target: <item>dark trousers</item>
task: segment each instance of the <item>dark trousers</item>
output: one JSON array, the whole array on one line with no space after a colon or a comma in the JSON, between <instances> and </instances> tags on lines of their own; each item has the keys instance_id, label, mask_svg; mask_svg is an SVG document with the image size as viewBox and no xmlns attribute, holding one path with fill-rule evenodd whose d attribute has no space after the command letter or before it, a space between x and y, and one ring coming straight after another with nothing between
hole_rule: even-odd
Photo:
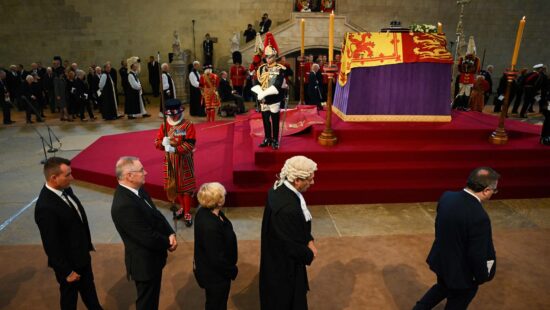
<instances>
[{"instance_id":1,"label":"dark trousers","mask_svg":"<svg viewBox=\"0 0 550 310\"><path fill-rule=\"evenodd\" d=\"M233 86L233 88L237 93L239 96L244 97L243 88L243 86Z\"/></svg>"},{"instance_id":2,"label":"dark trousers","mask_svg":"<svg viewBox=\"0 0 550 310\"><path fill-rule=\"evenodd\" d=\"M89 100L85 99L81 99L79 102L79 110L80 120L85 119L85 112L87 111L88 114L90 119L93 119L94 117L92 106L92 104Z\"/></svg>"},{"instance_id":3,"label":"dark trousers","mask_svg":"<svg viewBox=\"0 0 550 310\"><path fill-rule=\"evenodd\" d=\"M535 100L534 98L536 94L536 91L534 87L525 87L524 92L524 102L521 109L520 114L520 116L526 116L527 111L532 109L532 105L534 104Z\"/></svg>"},{"instance_id":4,"label":"dark trousers","mask_svg":"<svg viewBox=\"0 0 550 310\"><path fill-rule=\"evenodd\" d=\"M2 102L3 116L3 123L5 124L9 124L12 122L11 117L11 107L10 102Z\"/></svg>"},{"instance_id":5,"label":"dark trousers","mask_svg":"<svg viewBox=\"0 0 550 310\"><path fill-rule=\"evenodd\" d=\"M205 287L206 302L205 303L205 310L227 310L227 303L230 290L231 283L229 279L228 281Z\"/></svg>"},{"instance_id":6,"label":"dark trousers","mask_svg":"<svg viewBox=\"0 0 550 310\"><path fill-rule=\"evenodd\" d=\"M477 292L478 286L467 289L449 289L442 279L438 277L436 284L429 289L426 293L416 304L413 310L424 310L431 309L441 302L446 297L447 301L445 308L447 310L456 310L467 309L468 306L473 299Z\"/></svg>"},{"instance_id":7,"label":"dark trousers","mask_svg":"<svg viewBox=\"0 0 550 310\"><path fill-rule=\"evenodd\" d=\"M522 100L523 94L523 87L519 85L516 94L515 99L512 110L512 113L518 113L518 110Z\"/></svg>"},{"instance_id":8,"label":"dark trousers","mask_svg":"<svg viewBox=\"0 0 550 310\"><path fill-rule=\"evenodd\" d=\"M278 141L279 135L279 125L280 113L272 113L269 111L264 111L260 113L262 113L262 117L264 129L264 135L265 139L267 139L271 141Z\"/></svg>"},{"instance_id":9,"label":"dark trousers","mask_svg":"<svg viewBox=\"0 0 550 310\"><path fill-rule=\"evenodd\" d=\"M93 274L91 264L81 269L75 270L80 276L80 280L70 283L66 281L66 275L55 272L56 278L59 284L60 294L60 305L61 310L77 310L77 305L78 293L80 293L82 300L88 309L101 310L102 308L100 305L95 287Z\"/></svg>"},{"instance_id":10,"label":"dark trousers","mask_svg":"<svg viewBox=\"0 0 550 310\"><path fill-rule=\"evenodd\" d=\"M158 276L148 281L135 281L137 291L136 310L157 310L159 305L160 290L161 286L162 272Z\"/></svg>"}]
</instances>

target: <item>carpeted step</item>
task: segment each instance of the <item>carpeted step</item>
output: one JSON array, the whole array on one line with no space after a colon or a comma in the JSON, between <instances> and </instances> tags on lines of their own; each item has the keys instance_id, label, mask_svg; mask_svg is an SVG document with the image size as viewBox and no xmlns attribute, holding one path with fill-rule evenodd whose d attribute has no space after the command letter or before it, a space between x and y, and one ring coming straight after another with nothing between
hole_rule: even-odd
<instances>
[{"instance_id":1,"label":"carpeted step","mask_svg":"<svg viewBox=\"0 0 550 310\"><path fill-rule=\"evenodd\" d=\"M329 182L324 182L317 180L304 195L308 204L316 205L335 204L395 203L408 202L437 201L443 192L451 190L459 190L465 186L466 176L443 178L435 180L413 181L393 180L366 182L351 180L347 182L340 182L336 180ZM516 198L535 198L548 196L548 181L544 183L530 179L523 179L503 178L499 183L499 193L497 194L499 199ZM240 185L234 185L228 192L227 201L232 206L253 206L262 205L266 200L267 192L273 185L273 181L252 186Z\"/></svg>"},{"instance_id":2,"label":"carpeted step","mask_svg":"<svg viewBox=\"0 0 550 310\"><path fill-rule=\"evenodd\" d=\"M452 177L458 176L463 178L474 168L482 166L490 166L496 170L504 176L513 176L517 178L536 178L540 181L550 182L550 161L544 158L525 160L516 160L499 159L481 160L476 157L468 161L463 159L455 161L442 160L434 161L416 161L408 160L389 162L370 162L366 161L361 163L347 162L318 163L318 169L315 179L320 181L334 179L362 181L393 179L397 178L404 179L428 179ZM280 170L283 164L274 164L266 166L243 165L233 168L233 183L238 184L250 184L273 181ZM531 169L535 165L540 168L536 170Z\"/></svg>"}]
</instances>

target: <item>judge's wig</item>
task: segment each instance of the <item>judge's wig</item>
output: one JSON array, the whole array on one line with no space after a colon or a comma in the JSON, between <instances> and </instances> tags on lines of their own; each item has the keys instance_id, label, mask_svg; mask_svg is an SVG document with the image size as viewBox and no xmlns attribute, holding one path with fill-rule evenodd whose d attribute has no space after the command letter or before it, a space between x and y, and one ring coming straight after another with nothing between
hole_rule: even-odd
<instances>
[{"instance_id":1,"label":"judge's wig","mask_svg":"<svg viewBox=\"0 0 550 310\"><path fill-rule=\"evenodd\" d=\"M278 180L274 183L274 189L281 185L286 180L292 183L297 179L306 179L310 177L317 169L317 164L312 160L304 156L298 155L300 156L295 156L288 159L286 161L278 176Z\"/></svg>"},{"instance_id":2,"label":"judge's wig","mask_svg":"<svg viewBox=\"0 0 550 310\"><path fill-rule=\"evenodd\" d=\"M133 56L127 59L127 66L131 71L132 65L137 64L136 72L139 73L141 68L140 67L140 58L136 56Z\"/></svg>"},{"instance_id":3,"label":"judge's wig","mask_svg":"<svg viewBox=\"0 0 550 310\"><path fill-rule=\"evenodd\" d=\"M204 183L200 188L197 194L198 200L201 206L210 209L214 209L218 207L222 207L225 203L225 199L226 191L223 185L217 182L212 182L210 183Z\"/></svg>"}]
</instances>

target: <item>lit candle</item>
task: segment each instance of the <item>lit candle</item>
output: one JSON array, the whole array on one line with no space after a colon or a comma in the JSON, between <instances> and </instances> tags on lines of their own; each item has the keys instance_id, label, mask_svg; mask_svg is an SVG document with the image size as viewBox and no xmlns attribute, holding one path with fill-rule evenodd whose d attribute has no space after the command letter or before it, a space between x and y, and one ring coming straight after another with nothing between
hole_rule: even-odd
<instances>
[{"instance_id":1,"label":"lit candle","mask_svg":"<svg viewBox=\"0 0 550 310\"><path fill-rule=\"evenodd\" d=\"M300 27L301 31L301 54L299 54L303 57L305 54L305 20L303 19L301 19Z\"/></svg>"},{"instance_id":2,"label":"lit candle","mask_svg":"<svg viewBox=\"0 0 550 310\"><path fill-rule=\"evenodd\" d=\"M438 34L442 34L443 32L442 27L442 23L440 22L438 22L437 27L437 32Z\"/></svg>"},{"instance_id":3,"label":"lit candle","mask_svg":"<svg viewBox=\"0 0 550 310\"><path fill-rule=\"evenodd\" d=\"M333 56L334 36L334 13L333 11L330 15L329 22L329 45L328 49L329 55L328 57L329 65L331 65L333 60Z\"/></svg>"},{"instance_id":4,"label":"lit candle","mask_svg":"<svg viewBox=\"0 0 550 310\"><path fill-rule=\"evenodd\" d=\"M514 50L512 59L511 70L514 70L517 63L518 53L519 55L519 50L523 32L525 25L526 20L525 19L525 15L520 21L518 30L516 38Z\"/></svg>"}]
</instances>

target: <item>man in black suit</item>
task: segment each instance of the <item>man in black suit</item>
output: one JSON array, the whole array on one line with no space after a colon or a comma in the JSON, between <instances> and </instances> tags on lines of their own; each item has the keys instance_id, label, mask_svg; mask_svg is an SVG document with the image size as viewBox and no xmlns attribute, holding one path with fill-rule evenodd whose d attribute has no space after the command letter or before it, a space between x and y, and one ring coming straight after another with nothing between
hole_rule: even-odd
<instances>
[{"instance_id":1,"label":"man in black suit","mask_svg":"<svg viewBox=\"0 0 550 310\"><path fill-rule=\"evenodd\" d=\"M150 56L148 66L148 72L149 82L152 88L152 92L154 97L158 97L160 92L159 86L160 84L159 67L159 63L155 60L154 56Z\"/></svg>"},{"instance_id":2,"label":"man in black suit","mask_svg":"<svg viewBox=\"0 0 550 310\"><path fill-rule=\"evenodd\" d=\"M73 179L69 160L57 157L53 157L48 159L44 165L44 174L47 182L42 189L36 204L35 213L35 220L39 228L44 249L48 258L48 266L54 270L60 291L60 303L61 309L76 309L77 301L79 292L84 303L88 309L102 309L99 303L95 287L91 263L90 251L94 251L91 239L87 217L81 203L74 193L70 186Z\"/></svg>"},{"instance_id":3,"label":"man in black suit","mask_svg":"<svg viewBox=\"0 0 550 310\"><path fill-rule=\"evenodd\" d=\"M468 179L466 189L456 192L445 192L440 199L437 208L437 214L435 222L435 240L427 259L430 268L437 276L437 282L417 303L414 310L431 309L446 298L447 302L445 309L466 309L474 297L480 284L490 281L494 277L496 269L496 256L492 238L490 218L482 206L482 202L488 201L492 196L498 192L497 187L500 174L488 167L481 167L472 171Z\"/></svg>"},{"instance_id":4,"label":"man in black suit","mask_svg":"<svg viewBox=\"0 0 550 310\"><path fill-rule=\"evenodd\" d=\"M125 260L128 277L134 279L137 290L136 310L153 310L158 309L162 275L162 270L166 263L167 255L167 250L172 252L178 247L175 233L165 218L158 210L149 196L142 187L145 182L145 177L147 173L137 157L121 157L116 164L116 173L119 184L115 191L111 212L113 222L123 241L125 248Z\"/></svg>"},{"instance_id":5,"label":"man in black suit","mask_svg":"<svg viewBox=\"0 0 550 310\"><path fill-rule=\"evenodd\" d=\"M302 156L294 156L286 161L279 175L279 179L275 184L274 188L269 191L266 205L263 216L261 232L261 250L259 284L261 310L278 310L283 309L302 310L307 309L307 293L309 289L306 265L310 265L317 255L317 251L311 231L312 216L301 193L306 191L314 182L314 173L317 169L317 164L309 158Z\"/></svg>"}]
</instances>

